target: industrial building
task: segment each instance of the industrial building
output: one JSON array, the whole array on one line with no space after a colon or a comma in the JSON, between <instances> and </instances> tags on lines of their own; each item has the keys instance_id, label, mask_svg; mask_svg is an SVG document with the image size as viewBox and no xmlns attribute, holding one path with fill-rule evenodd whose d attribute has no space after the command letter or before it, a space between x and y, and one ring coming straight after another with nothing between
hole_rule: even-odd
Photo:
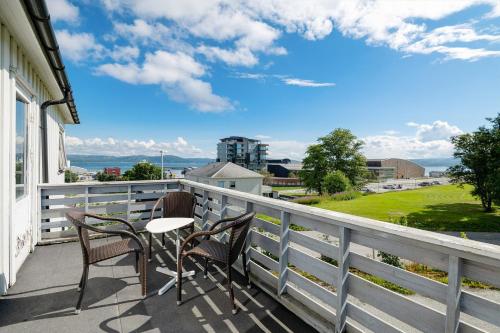
<instances>
[{"instance_id":1,"label":"industrial building","mask_svg":"<svg viewBox=\"0 0 500 333\"><path fill-rule=\"evenodd\" d=\"M403 159L395 158L388 158L386 159L367 159L367 165L368 171L372 172L375 177L380 180L389 179L404 179L424 177L425 173L425 168L412 161Z\"/></svg>"},{"instance_id":2,"label":"industrial building","mask_svg":"<svg viewBox=\"0 0 500 333\"><path fill-rule=\"evenodd\" d=\"M268 145L260 142L260 140L253 139L237 136L226 137L221 139L217 146L217 162L230 162L254 171L259 171L265 168L266 164L267 150Z\"/></svg>"}]
</instances>

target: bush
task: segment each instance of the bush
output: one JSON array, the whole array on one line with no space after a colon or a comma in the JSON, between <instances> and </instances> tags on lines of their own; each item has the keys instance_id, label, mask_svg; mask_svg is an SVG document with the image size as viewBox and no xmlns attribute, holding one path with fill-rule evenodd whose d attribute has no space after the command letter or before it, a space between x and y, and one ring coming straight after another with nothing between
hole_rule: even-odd
<instances>
[{"instance_id":1,"label":"bush","mask_svg":"<svg viewBox=\"0 0 500 333\"><path fill-rule=\"evenodd\" d=\"M378 251L377 256L377 257L381 257L381 261L384 263L400 268L404 267L403 266L401 262L399 257L395 255L390 254L382 251Z\"/></svg>"},{"instance_id":2,"label":"bush","mask_svg":"<svg viewBox=\"0 0 500 333\"><path fill-rule=\"evenodd\" d=\"M299 198L292 201L299 204L307 205L311 205L320 203L320 198L316 196L312 197L311 196L307 197Z\"/></svg>"},{"instance_id":3,"label":"bush","mask_svg":"<svg viewBox=\"0 0 500 333\"><path fill-rule=\"evenodd\" d=\"M345 192L351 188L351 184L349 180L346 176L342 171L336 170L338 171L330 172L323 178L322 184L324 192L325 192L331 195L341 192Z\"/></svg>"},{"instance_id":4,"label":"bush","mask_svg":"<svg viewBox=\"0 0 500 333\"><path fill-rule=\"evenodd\" d=\"M351 190L352 191L341 192L333 194L331 198L335 201L346 201L355 199L363 195L361 193L357 191Z\"/></svg>"}]
</instances>

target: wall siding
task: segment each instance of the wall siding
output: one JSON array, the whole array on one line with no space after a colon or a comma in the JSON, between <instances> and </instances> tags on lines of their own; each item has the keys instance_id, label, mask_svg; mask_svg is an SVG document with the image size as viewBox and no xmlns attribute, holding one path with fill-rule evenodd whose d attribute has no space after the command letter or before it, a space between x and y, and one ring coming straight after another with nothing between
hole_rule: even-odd
<instances>
[{"instance_id":1,"label":"wall siding","mask_svg":"<svg viewBox=\"0 0 500 333\"><path fill-rule=\"evenodd\" d=\"M12 285L15 281L15 275L28 255L34 248L38 232L36 216L38 204L37 186L40 180L41 170L41 154L40 105L45 101L53 98L48 91L44 81L33 66L28 55L18 44L14 36L10 34L9 30L0 20L0 104L1 108L0 119L0 264L0 293L5 293L7 285ZM19 201L15 199L15 117L16 87L20 87L25 94L31 99L27 113L28 137L27 145L29 148L26 156L27 166L27 196ZM59 127L64 125L60 110L57 106L48 108L47 125L49 141L49 183L64 183L64 175L58 174Z\"/></svg>"}]
</instances>

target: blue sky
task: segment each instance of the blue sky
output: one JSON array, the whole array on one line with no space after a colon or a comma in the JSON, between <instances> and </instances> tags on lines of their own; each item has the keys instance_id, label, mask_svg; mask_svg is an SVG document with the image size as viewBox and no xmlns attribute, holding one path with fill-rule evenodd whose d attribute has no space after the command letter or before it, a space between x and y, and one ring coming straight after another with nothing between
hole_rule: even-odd
<instances>
[{"instance_id":1,"label":"blue sky","mask_svg":"<svg viewBox=\"0 0 500 333\"><path fill-rule=\"evenodd\" d=\"M98 0L94 1L47 0L76 99L82 125L66 127L69 153L94 153L120 155L157 154L161 148L174 155L214 157L217 139L230 135L257 137L270 144L270 154L275 157L301 158L306 146L337 127L348 128L365 142L365 152L368 157L445 157L451 155L450 136L473 130L500 111L500 4L496 1L337 1L219 1Z\"/></svg>"}]
</instances>

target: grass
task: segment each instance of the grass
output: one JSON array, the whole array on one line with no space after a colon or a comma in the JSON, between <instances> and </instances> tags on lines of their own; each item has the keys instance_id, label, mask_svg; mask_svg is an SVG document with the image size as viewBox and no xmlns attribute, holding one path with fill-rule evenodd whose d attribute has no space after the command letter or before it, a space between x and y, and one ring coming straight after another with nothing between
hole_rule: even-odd
<instances>
[{"instance_id":1,"label":"grass","mask_svg":"<svg viewBox=\"0 0 500 333\"><path fill-rule=\"evenodd\" d=\"M273 186L272 189L274 191L278 191L293 190L300 190L304 189L304 187L298 186Z\"/></svg>"},{"instance_id":2,"label":"grass","mask_svg":"<svg viewBox=\"0 0 500 333\"><path fill-rule=\"evenodd\" d=\"M448 277L447 272L431 268L425 265L415 263L405 265L406 270L426 277L433 280L446 284L448 284ZM474 281L467 278L462 278L462 285L472 288L481 289L498 290L498 288L488 284L477 281Z\"/></svg>"},{"instance_id":3,"label":"grass","mask_svg":"<svg viewBox=\"0 0 500 333\"><path fill-rule=\"evenodd\" d=\"M348 201L337 201L327 197L320 197L320 201L312 206L375 219L388 222L393 222L401 216L406 216L410 226L431 231L467 231L500 232L500 207L495 207L494 212L488 213L483 211L480 201L470 194L471 186L461 188L455 185L440 185L413 190L389 192L364 196Z\"/></svg>"}]
</instances>

